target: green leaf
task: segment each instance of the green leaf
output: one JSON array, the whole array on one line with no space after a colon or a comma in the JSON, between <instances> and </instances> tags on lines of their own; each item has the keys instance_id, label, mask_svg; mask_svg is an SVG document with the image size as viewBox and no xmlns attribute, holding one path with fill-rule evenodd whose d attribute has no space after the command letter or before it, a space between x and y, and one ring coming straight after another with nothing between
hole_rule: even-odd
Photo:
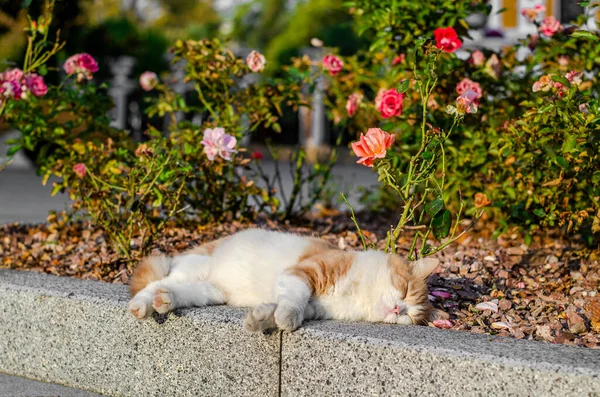
<instances>
[{"instance_id":1,"label":"green leaf","mask_svg":"<svg viewBox=\"0 0 600 397\"><path fill-rule=\"evenodd\" d=\"M570 135L563 143L562 148L562 152L565 153L571 153L575 148L577 144L577 137L574 135Z\"/></svg>"},{"instance_id":2,"label":"green leaf","mask_svg":"<svg viewBox=\"0 0 600 397\"><path fill-rule=\"evenodd\" d=\"M533 240L532 235L530 233L526 233L524 237L524 242L528 247L532 244Z\"/></svg>"},{"instance_id":3,"label":"green leaf","mask_svg":"<svg viewBox=\"0 0 600 397\"><path fill-rule=\"evenodd\" d=\"M441 197L436 198L425 205L425 211L428 215L433 217L441 211L444 207L444 203Z\"/></svg>"},{"instance_id":4,"label":"green leaf","mask_svg":"<svg viewBox=\"0 0 600 397\"><path fill-rule=\"evenodd\" d=\"M552 109L554 105L552 104L548 104L538 109L538 113L542 114L547 112L551 110Z\"/></svg>"},{"instance_id":5,"label":"green leaf","mask_svg":"<svg viewBox=\"0 0 600 397\"><path fill-rule=\"evenodd\" d=\"M541 218L544 218L546 215L545 211L543 209L539 208L538 208L533 211L535 215L536 215Z\"/></svg>"},{"instance_id":6,"label":"green leaf","mask_svg":"<svg viewBox=\"0 0 600 397\"><path fill-rule=\"evenodd\" d=\"M11 147L10 147L7 152L7 157L11 157L17 153L21 148L21 146L20 145L16 145Z\"/></svg>"},{"instance_id":7,"label":"green leaf","mask_svg":"<svg viewBox=\"0 0 600 397\"><path fill-rule=\"evenodd\" d=\"M29 7L32 1L33 0L23 0L22 5L22 7L23 9Z\"/></svg>"},{"instance_id":8,"label":"green leaf","mask_svg":"<svg viewBox=\"0 0 600 397\"><path fill-rule=\"evenodd\" d=\"M570 87L571 85L571 84L564 76L558 75L552 75L551 77L553 81L560 83L566 86L566 87Z\"/></svg>"},{"instance_id":9,"label":"green leaf","mask_svg":"<svg viewBox=\"0 0 600 397\"><path fill-rule=\"evenodd\" d=\"M407 91L409 87L410 83L410 80L407 79L398 84L397 89L397 90L399 93L403 93Z\"/></svg>"},{"instance_id":10,"label":"green leaf","mask_svg":"<svg viewBox=\"0 0 600 397\"><path fill-rule=\"evenodd\" d=\"M385 131L389 131L393 129L394 125L394 122L387 122L380 125L380 128Z\"/></svg>"},{"instance_id":11,"label":"green leaf","mask_svg":"<svg viewBox=\"0 0 600 397\"><path fill-rule=\"evenodd\" d=\"M437 214L433 219L431 224L432 226L432 231L435 238L441 241L444 238L448 237L450 230L452 222L452 218L451 214L448 210L444 210L444 211Z\"/></svg>"},{"instance_id":12,"label":"green leaf","mask_svg":"<svg viewBox=\"0 0 600 397\"><path fill-rule=\"evenodd\" d=\"M559 156L558 155L555 159L558 165L567 170L569 169L569 164L567 160L563 157Z\"/></svg>"},{"instance_id":13,"label":"green leaf","mask_svg":"<svg viewBox=\"0 0 600 397\"><path fill-rule=\"evenodd\" d=\"M571 34L571 37L576 38L585 38L590 40L597 41L599 40L599 37L595 34L589 31L581 30L577 30Z\"/></svg>"},{"instance_id":14,"label":"green leaf","mask_svg":"<svg viewBox=\"0 0 600 397\"><path fill-rule=\"evenodd\" d=\"M85 144L81 142L78 142L72 145L72 149L74 150L81 155L84 155L86 152L86 148Z\"/></svg>"},{"instance_id":15,"label":"green leaf","mask_svg":"<svg viewBox=\"0 0 600 397\"><path fill-rule=\"evenodd\" d=\"M48 72L47 66L44 63L43 66L42 64L38 70L39 74L43 76L46 76Z\"/></svg>"}]
</instances>

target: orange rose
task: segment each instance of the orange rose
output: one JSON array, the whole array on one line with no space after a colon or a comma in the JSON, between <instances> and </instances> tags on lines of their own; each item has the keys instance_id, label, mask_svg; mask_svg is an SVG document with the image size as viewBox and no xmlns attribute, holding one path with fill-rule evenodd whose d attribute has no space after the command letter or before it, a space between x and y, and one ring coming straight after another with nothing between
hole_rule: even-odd
<instances>
[{"instance_id":1,"label":"orange rose","mask_svg":"<svg viewBox=\"0 0 600 397\"><path fill-rule=\"evenodd\" d=\"M493 202L492 201L488 199L486 195L482 193L476 193L474 197L474 203L476 208L482 208L487 206L491 204Z\"/></svg>"},{"instance_id":2,"label":"orange rose","mask_svg":"<svg viewBox=\"0 0 600 397\"><path fill-rule=\"evenodd\" d=\"M365 135L361 133L359 141L352 143L352 148L355 154L360 158L357 162L358 164L362 164L368 167L373 167L373 160L377 158L383 158L386 156L387 150L395 140L395 136L384 131L378 128L370 128Z\"/></svg>"}]
</instances>

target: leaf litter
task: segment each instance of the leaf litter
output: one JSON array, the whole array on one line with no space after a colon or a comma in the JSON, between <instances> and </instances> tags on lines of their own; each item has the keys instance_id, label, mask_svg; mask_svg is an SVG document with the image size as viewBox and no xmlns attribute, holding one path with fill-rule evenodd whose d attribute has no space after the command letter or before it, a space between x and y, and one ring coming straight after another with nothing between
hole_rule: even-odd
<instances>
[{"instance_id":1,"label":"leaf litter","mask_svg":"<svg viewBox=\"0 0 600 397\"><path fill-rule=\"evenodd\" d=\"M488 222L487 228L480 226L436 256L440 261L440 266L429 279L430 299L434 305L450 314L450 320L436 320L430 326L482 334L488 334L600 349L600 250L587 248L576 236L564 238L552 231L536 236L529 247L524 244L523 236L516 231L509 231L496 238L492 238L493 228ZM103 231L85 222L70 222L60 215L50 215L47 223L34 225L0 224L0 267L116 283L128 284L136 261L123 261L109 245ZM249 227L257 227L281 230L320 237L343 249L361 249L361 240L348 216L335 215L315 216L292 223L281 223L262 216L251 224L234 223L181 227L169 226L153 243L148 253L160 251L173 254ZM388 226L385 217L369 214L361 214L366 240L382 250L385 246L385 236ZM408 231L398 242L398 254L406 255L412 241L412 234ZM140 256L138 241L131 241L133 256Z\"/></svg>"}]
</instances>

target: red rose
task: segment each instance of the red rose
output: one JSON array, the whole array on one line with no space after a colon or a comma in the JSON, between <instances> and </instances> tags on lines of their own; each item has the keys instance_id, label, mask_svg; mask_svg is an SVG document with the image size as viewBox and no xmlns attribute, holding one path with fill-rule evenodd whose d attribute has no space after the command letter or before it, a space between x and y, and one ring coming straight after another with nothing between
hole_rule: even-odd
<instances>
[{"instance_id":1,"label":"red rose","mask_svg":"<svg viewBox=\"0 0 600 397\"><path fill-rule=\"evenodd\" d=\"M400 115L403 109L402 104L405 94L398 93L396 89L392 88L387 90L381 89L375 101L376 108L381 114L383 118L388 118Z\"/></svg>"},{"instance_id":2,"label":"red rose","mask_svg":"<svg viewBox=\"0 0 600 397\"><path fill-rule=\"evenodd\" d=\"M449 53L455 52L457 50L462 47L462 41L459 39L455 30L453 27L448 27L446 28L438 28L434 30L434 34L437 48Z\"/></svg>"},{"instance_id":3,"label":"red rose","mask_svg":"<svg viewBox=\"0 0 600 397\"><path fill-rule=\"evenodd\" d=\"M249 156L253 159L259 161L263 159L264 157L262 153L258 151L255 151Z\"/></svg>"}]
</instances>

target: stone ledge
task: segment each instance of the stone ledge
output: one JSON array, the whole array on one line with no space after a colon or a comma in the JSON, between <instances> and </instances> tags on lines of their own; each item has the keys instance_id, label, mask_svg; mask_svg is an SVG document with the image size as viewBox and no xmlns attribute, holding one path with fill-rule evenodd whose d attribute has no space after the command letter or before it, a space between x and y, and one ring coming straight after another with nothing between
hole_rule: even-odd
<instances>
[{"instance_id":1,"label":"stone ledge","mask_svg":"<svg viewBox=\"0 0 600 397\"><path fill-rule=\"evenodd\" d=\"M429 328L331 322L313 322L293 333L282 335L281 369L279 335L249 335L241 328L244 310L221 307L181 310L160 324L155 321L138 322L125 311L129 293L124 286L8 270L0 270L0 310L3 320L0 324L0 372L63 384L109 395L145 396L228 395L285 396L316 395L527 395L600 396L600 351Z\"/></svg>"},{"instance_id":2,"label":"stone ledge","mask_svg":"<svg viewBox=\"0 0 600 397\"><path fill-rule=\"evenodd\" d=\"M328 321L308 325L284 338L282 353L282 396L312 395L391 395L414 396L589 396L600 396L600 352L596 350L444 330L427 327L406 327L370 324L344 324Z\"/></svg>"},{"instance_id":3,"label":"stone ledge","mask_svg":"<svg viewBox=\"0 0 600 397\"><path fill-rule=\"evenodd\" d=\"M151 320L140 323L126 311L128 292L125 286L24 272L0 270L0 312L3 320L0 324L0 372L66 385L109 395L142 396L185 396L218 395L225 391L231 395L277 395L279 374L279 336L249 335L241 326L244 311L225 307L178 311L161 324Z\"/></svg>"}]
</instances>

